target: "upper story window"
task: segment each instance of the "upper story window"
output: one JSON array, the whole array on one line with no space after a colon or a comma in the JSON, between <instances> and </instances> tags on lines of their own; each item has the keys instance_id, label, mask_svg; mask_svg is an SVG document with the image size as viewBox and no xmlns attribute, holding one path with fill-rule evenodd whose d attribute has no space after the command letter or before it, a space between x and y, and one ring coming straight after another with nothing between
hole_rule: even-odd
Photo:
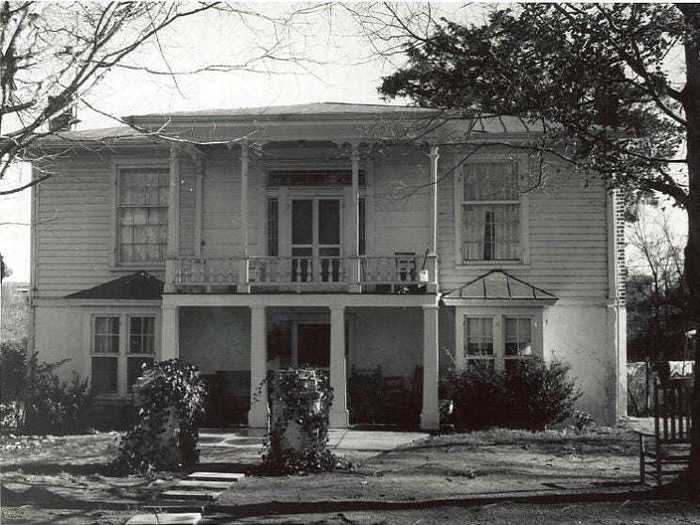
<instances>
[{"instance_id":1,"label":"upper story window","mask_svg":"<svg viewBox=\"0 0 700 525\"><path fill-rule=\"evenodd\" d=\"M122 168L118 170L117 193L117 255L118 262L124 264L147 263L162 263L165 259L167 248L168 184L169 174L168 168L154 167Z\"/></svg>"},{"instance_id":2,"label":"upper story window","mask_svg":"<svg viewBox=\"0 0 700 525\"><path fill-rule=\"evenodd\" d=\"M518 180L517 164L512 162L494 161L465 164L461 192L461 226L462 256L463 262L486 261L521 261L520 194Z\"/></svg>"}]
</instances>

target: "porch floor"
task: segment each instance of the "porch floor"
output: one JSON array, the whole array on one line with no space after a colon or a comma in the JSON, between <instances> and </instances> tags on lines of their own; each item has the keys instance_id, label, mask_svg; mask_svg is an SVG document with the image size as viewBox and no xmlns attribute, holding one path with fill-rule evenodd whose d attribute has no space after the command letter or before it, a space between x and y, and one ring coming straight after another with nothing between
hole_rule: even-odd
<instances>
[{"instance_id":1,"label":"porch floor","mask_svg":"<svg viewBox=\"0 0 700 525\"><path fill-rule=\"evenodd\" d=\"M344 429L329 429L329 446L336 454L351 456L358 459L372 456L385 451L408 445L414 441L428 435L421 432L377 431ZM246 463L259 461L265 431L260 429L247 429L243 428L234 430L200 429L200 436L199 445L204 455L207 455L207 448L217 448L220 455L226 455L225 461L236 463Z\"/></svg>"}]
</instances>

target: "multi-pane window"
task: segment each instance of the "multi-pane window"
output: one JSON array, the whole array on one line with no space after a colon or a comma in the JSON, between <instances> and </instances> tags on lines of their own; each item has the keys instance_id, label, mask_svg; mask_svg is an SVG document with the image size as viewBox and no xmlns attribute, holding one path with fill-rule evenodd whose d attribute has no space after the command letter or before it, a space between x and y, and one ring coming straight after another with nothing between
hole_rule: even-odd
<instances>
[{"instance_id":1,"label":"multi-pane window","mask_svg":"<svg viewBox=\"0 0 700 525\"><path fill-rule=\"evenodd\" d=\"M167 168L150 167L152 168L121 168L118 173L117 213L118 217L118 262L123 263L160 263L165 259L167 246L168 185L169 173Z\"/></svg>"},{"instance_id":2,"label":"multi-pane window","mask_svg":"<svg viewBox=\"0 0 700 525\"><path fill-rule=\"evenodd\" d=\"M131 316L129 319L129 345L127 357L127 388L129 391L141 373L143 365L152 363L155 352L155 317L151 316Z\"/></svg>"},{"instance_id":3,"label":"multi-pane window","mask_svg":"<svg viewBox=\"0 0 700 525\"><path fill-rule=\"evenodd\" d=\"M504 317L504 340L505 348L504 357L506 370L513 369L519 362L532 356L532 339L531 318Z\"/></svg>"},{"instance_id":4,"label":"multi-pane window","mask_svg":"<svg viewBox=\"0 0 700 525\"><path fill-rule=\"evenodd\" d=\"M467 367L478 365L485 365L493 368L494 358L493 318L478 318L464 317L464 331L465 353Z\"/></svg>"},{"instance_id":5,"label":"multi-pane window","mask_svg":"<svg viewBox=\"0 0 700 525\"><path fill-rule=\"evenodd\" d=\"M482 365L491 369L509 371L517 368L518 364L532 357L534 353L533 348L533 318L496 314L489 317L463 317L463 338L464 364L467 369Z\"/></svg>"},{"instance_id":6,"label":"multi-pane window","mask_svg":"<svg viewBox=\"0 0 700 525\"><path fill-rule=\"evenodd\" d=\"M480 162L465 165L462 192L462 254L464 261L519 260L521 256L520 235L520 195L518 181L517 164L509 162Z\"/></svg>"},{"instance_id":7,"label":"multi-pane window","mask_svg":"<svg viewBox=\"0 0 700 525\"><path fill-rule=\"evenodd\" d=\"M152 315L122 315L109 316L93 316L92 321L92 369L91 382L93 394L121 394L129 392L136 380L141 374L143 364L153 362L156 351L156 318Z\"/></svg>"},{"instance_id":8,"label":"multi-pane window","mask_svg":"<svg viewBox=\"0 0 700 525\"><path fill-rule=\"evenodd\" d=\"M96 316L93 321L92 376L92 390L94 394L117 393L118 389L118 374L120 330L120 318L116 316Z\"/></svg>"}]
</instances>

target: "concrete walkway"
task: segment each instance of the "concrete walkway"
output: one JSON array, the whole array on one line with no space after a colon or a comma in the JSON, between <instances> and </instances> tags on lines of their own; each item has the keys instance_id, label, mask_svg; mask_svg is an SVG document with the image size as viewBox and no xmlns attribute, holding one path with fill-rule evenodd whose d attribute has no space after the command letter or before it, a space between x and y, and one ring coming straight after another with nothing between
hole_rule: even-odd
<instances>
[{"instance_id":1,"label":"concrete walkway","mask_svg":"<svg viewBox=\"0 0 700 525\"><path fill-rule=\"evenodd\" d=\"M206 429L200 430L200 438L199 445L202 452L202 462L212 461L219 462L224 461L232 463L249 463L259 461L265 434L264 430L242 428L234 431ZM351 456L356 459L370 457L382 452L405 446L428 435L421 432L369 431L346 429L330 429L329 434L329 447L336 453L342 456Z\"/></svg>"}]
</instances>

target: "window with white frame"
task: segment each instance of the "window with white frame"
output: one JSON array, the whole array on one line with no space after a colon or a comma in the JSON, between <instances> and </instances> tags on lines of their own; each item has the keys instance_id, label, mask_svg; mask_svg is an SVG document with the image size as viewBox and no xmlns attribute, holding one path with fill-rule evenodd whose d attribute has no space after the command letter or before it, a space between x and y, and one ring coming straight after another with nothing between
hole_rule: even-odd
<instances>
[{"instance_id":1,"label":"window with white frame","mask_svg":"<svg viewBox=\"0 0 700 525\"><path fill-rule=\"evenodd\" d=\"M461 254L464 262L485 261L520 261L521 257L520 194L518 179L517 163L504 161L472 162L464 166L461 193L461 239Z\"/></svg>"},{"instance_id":2,"label":"window with white frame","mask_svg":"<svg viewBox=\"0 0 700 525\"><path fill-rule=\"evenodd\" d=\"M477 316L463 315L462 320L462 329L464 364L466 369L482 366L494 370L503 370L508 371L516 369L518 364L530 359L535 355L534 326L535 316L495 314L488 316Z\"/></svg>"},{"instance_id":3,"label":"window with white frame","mask_svg":"<svg viewBox=\"0 0 700 525\"><path fill-rule=\"evenodd\" d=\"M93 321L92 370L91 379L92 393L99 394L118 393L118 376L120 345L120 316L94 316Z\"/></svg>"},{"instance_id":4,"label":"window with white frame","mask_svg":"<svg viewBox=\"0 0 700 525\"><path fill-rule=\"evenodd\" d=\"M156 264L164 262L167 249L167 232L169 169L161 167L133 167L125 168L118 168L117 193L117 262L123 264L136 264L141 263Z\"/></svg>"},{"instance_id":5,"label":"window with white frame","mask_svg":"<svg viewBox=\"0 0 700 525\"><path fill-rule=\"evenodd\" d=\"M464 346L467 368L480 365L493 369L495 356L494 351L493 324L493 319L486 317L464 317Z\"/></svg>"},{"instance_id":6,"label":"window with white frame","mask_svg":"<svg viewBox=\"0 0 700 525\"><path fill-rule=\"evenodd\" d=\"M153 362L156 352L156 317L152 315L135 315L122 314L118 315L96 315L92 317L91 386L93 394L127 394L141 373L144 364Z\"/></svg>"},{"instance_id":7,"label":"window with white frame","mask_svg":"<svg viewBox=\"0 0 700 525\"><path fill-rule=\"evenodd\" d=\"M516 368L518 363L533 356L532 347L532 320L527 317L504 317L504 333L503 337L504 343L504 354L503 358L506 371Z\"/></svg>"}]
</instances>

